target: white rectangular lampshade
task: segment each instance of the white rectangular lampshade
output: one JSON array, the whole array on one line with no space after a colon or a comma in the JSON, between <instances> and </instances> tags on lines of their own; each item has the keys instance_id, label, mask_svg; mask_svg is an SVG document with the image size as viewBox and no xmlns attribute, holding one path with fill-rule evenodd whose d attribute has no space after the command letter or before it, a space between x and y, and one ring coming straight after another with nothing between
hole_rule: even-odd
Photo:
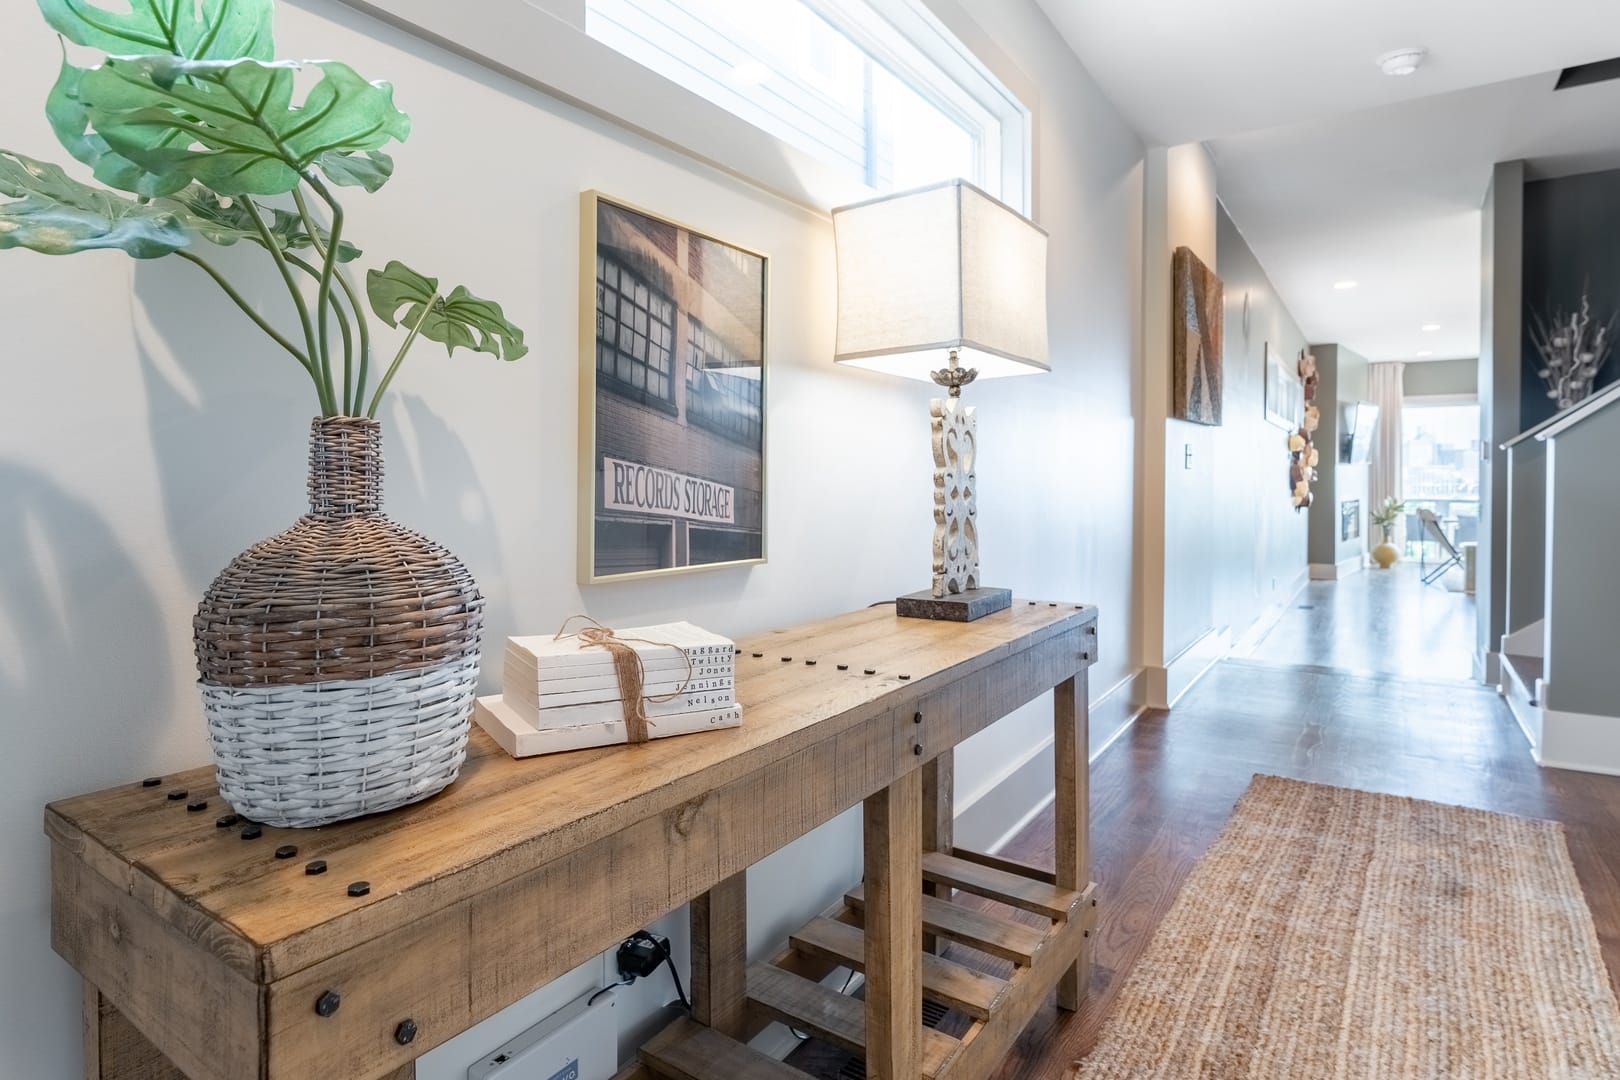
<instances>
[{"instance_id":1,"label":"white rectangular lampshade","mask_svg":"<svg viewBox=\"0 0 1620 1080\"><path fill-rule=\"evenodd\" d=\"M949 350L958 349L961 366L978 368L981 379L1049 371L1046 299L1046 233L1028 219L963 180L834 210L838 281L837 361L882 372L927 380L931 370L946 366Z\"/></svg>"}]
</instances>

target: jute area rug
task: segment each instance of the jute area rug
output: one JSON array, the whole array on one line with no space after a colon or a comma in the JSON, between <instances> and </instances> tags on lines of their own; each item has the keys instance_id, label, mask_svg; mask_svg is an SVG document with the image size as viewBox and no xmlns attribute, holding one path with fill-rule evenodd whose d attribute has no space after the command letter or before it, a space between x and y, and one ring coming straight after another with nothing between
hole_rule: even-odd
<instances>
[{"instance_id":1,"label":"jute area rug","mask_svg":"<svg viewBox=\"0 0 1620 1080\"><path fill-rule=\"evenodd\" d=\"M1082 1080L1216 1078L1579 1080L1620 1077L1620 1013L1602 961L1595 929L1557 823L1261 776L1256 777L1213 847L1198 865L1133 973L1095 1048L1070 1074Z\"/></svg>"}]
</instances>

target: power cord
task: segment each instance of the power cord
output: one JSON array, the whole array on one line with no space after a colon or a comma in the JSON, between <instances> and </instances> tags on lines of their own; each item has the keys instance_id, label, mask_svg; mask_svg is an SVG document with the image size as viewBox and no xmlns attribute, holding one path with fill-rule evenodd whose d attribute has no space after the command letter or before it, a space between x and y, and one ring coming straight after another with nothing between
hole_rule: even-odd
<instances>
[{"instance_id":1,"label":"power cord","mask_svg":"<svg viewBox=\"0 0 1620 1080\"><path fill-rule=\"evenodd\" d=\"M651 976L659 967L667 964L680 1002L684 1010L690 1014L692 1008L677 970L667 939L643 930L630 935L619 947L616 954L616 960L622 981L614 986L627 985L639 978Z\"/></svg>"},{"instance_id":2,"label":"power cord","mask_svg":"<svg viewBox=\"0 0 1620 1080\"><path fill-rule=\"evenodd\" d=\"M690 1014L692 1010L691 1004L687 997L671 954L667 940L661 940L648 933L647 937L652 938L654 945L662 955L664 962L668 967L679 999L685 1011Z\"/></svg>"}]
</instances>

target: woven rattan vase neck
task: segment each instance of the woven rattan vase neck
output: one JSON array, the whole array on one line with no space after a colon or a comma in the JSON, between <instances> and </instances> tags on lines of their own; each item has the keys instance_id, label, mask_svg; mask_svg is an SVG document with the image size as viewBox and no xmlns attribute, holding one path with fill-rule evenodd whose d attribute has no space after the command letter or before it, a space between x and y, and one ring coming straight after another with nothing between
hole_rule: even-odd
<instances>
[{"instance_id":1,"label":"woven rattan vase neck","mask_svg":"<svg viewBox=\"0 0 1620 1080\"><path fill-rule=\"evenodd\" d=\"M339 519L381 512L383 466L380 422L362 417L317 417L311 424L308 489L311 515L325 519Z\"/></svg>"}]
</instances>

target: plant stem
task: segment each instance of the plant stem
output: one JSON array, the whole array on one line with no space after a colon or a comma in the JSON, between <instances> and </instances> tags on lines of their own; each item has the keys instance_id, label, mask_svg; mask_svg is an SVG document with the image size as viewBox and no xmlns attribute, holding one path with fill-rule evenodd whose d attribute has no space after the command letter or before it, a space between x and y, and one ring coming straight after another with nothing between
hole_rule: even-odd
<instances>
[{"instance_id":1,"label":"plant stem","mask_svg":"<svg viewBox=\"0 0 1620 1080\"><path fill-rule=\"evenodd\" d=\"M356 289L341 264L334 264L335 280L343 292L353 313L359 341L359 369L351 397L346 388L344 407L346 413L359 409L364 397L368 376L370 348L369 321ZM325 259L327 247L321 241L312 215L301 190L294 188L293 195L299 213L314 248ZM345 353L345 387L349 385L349 353ZM313 185L318 181L306 175L305 180ZM311 267L311 276L319 276Z\"/></svg>"},{"instance_id":2,"label":"plant stem","mask_svg":"<svg viewBox=\"0 0 1620 1080\"><path fill-rule=\"evenodd\" d=\"M327 205L331 214L331 227L327 241L320 292L322 296L330 297L332 281L336 269L344 220L343 209L331 192L314 171L310 170L302 174L304 180ZM356 313L361 337L361 365L357 391L351 408L358 409L361 396L364 392L367 365L369 358L369 331L364 314L348 282L340 282ZM299 193L295 188L295 201L308 222L307 211ZM345 384L348 385L348 371L345 370ZM316 237L312 230L312 240ZM346 403L346 411L351 407Z\"/></svg>"},{"instance_id":3,"label":"plant stem","mask_svg":"<svg viewBox=\"0 0 1620 1080\"><path fill-rule=\"evenodd\" d=\"M329 306L333 314L337 317L343 343L344 357L344 381L343 410L345 415L351 414L351 390L350 377L354 343L350 320L335 295L329 298ZM319 268L288 252L286 257L290 263L318 280L320 272ZM354 407L358 408L358 396L354 400Z\"/></svg>"},{"instance_id":4,"label":"plant stem","mask_svg":"<svg viewBox=\"0 0 1620 1080\"><path fill-rule=\"evenodd\" d=\"M323 242L320 231L301 189L296 186L291 193L312 247L322 262L324 267L329 257L329 248L340 250L336 237L329 237L327 242ZM352 344L349 329L340 308L334 301L332 311L338 315L345 342L344 365L344 390L341 404L343 414L349 414L356 405L351 405L351 378ZM289 256L290 261L294 261L318 280L322 279L323 272ZM324 313L321 321L322 345L323 351L326 346L325 335L326 327ZM318 307L323 313L325 307ZM354 299L350 293L351 304Z\"/></svg>"},{"instance_id":5,"label":"plant stem","mask_svg":"<svg viewBox=\"0 0 1620 1080\"><path fill-rule=\"evenodd\" d=\"M201 258L184 249L175 252L179 257L196 265L206 272L236 305L267 335L295 358L311 377L315 377L315 369L310 359L255 311L234 287L211 265Z\"/></svg>"},{"instance_id":6,"label":"plant stem","mask_svg":"<svg viewBox=\"0 0 1620 1080\"><path fill-rule=\"evenodd\" d=\"M342 208L334 199L329 204L332 212L331 225L317 295L317 311L322 314L319 323L319 334L323 368L329 387L331 380L328 345L328 325L323 313L331 299L333 273L340 245L344 219ZM349 412L348 395L349 373L345 364L345 388L344 413Z\"/></svg>"},{"instance_id":7,"label":"plant stem","mask_svg":"<svg viewBox=\"0 0 1620 1080\"><path fill-rule=\"evenodd\" d=\"M306 302L294 278L290 267L252 199L244 196L241 201L261 238L262 243L271 255L293 300L302 324L308 350L312 360L311 373L315 381L324 416L332 416L337 412L329 381L322 378L314 362L318 356L316 337Z\"/></svg>"},{"instance_id":8,"label":"plant stem","mask_svg":"<svg viewBox=\"0 0 1620 1080\"><path fill-rule=\"evenodd\" d=\"M353 394L351 408L357 412L364 397L369 363L370 345L369 324L364 310L353 286L340 267L336 272L336 280L347 298L350 306L354 313L358 337L359 360L357 377Z\"/></svg>"},{"instance_id":9,"label":"plant stem","mask_svg":"<svg viewBox=\"0 0 1620 1080\"><path fill-rule=\"evenodd\" d=\"M440 299L440 295L436 292L426 304L411 330L379 384L366 415L374 420L381 399L426 320L433 310L434 306Z\"/></svg>"}]
</instances>

